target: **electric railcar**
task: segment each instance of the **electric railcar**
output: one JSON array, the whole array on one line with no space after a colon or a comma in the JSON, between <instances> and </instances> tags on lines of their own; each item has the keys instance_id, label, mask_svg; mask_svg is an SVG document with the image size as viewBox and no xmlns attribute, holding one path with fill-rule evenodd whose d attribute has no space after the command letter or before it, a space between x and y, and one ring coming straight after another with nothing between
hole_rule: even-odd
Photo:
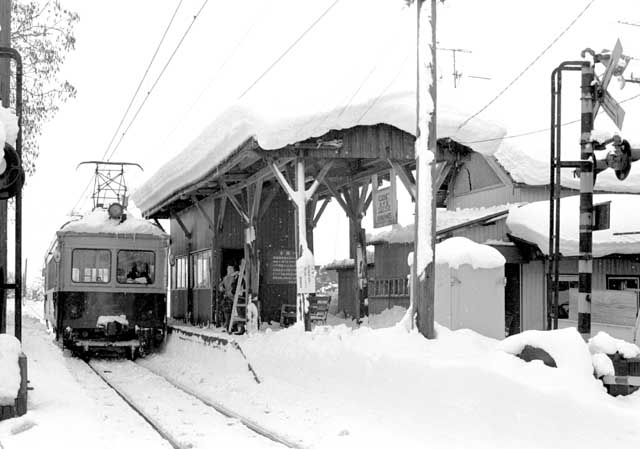
<instances>
[{"instance_id":1,"label":"electric railcar","mask_svg":"<svg viewBox=\"0 0 640 449\"><path fill-rule=\"evenodd\" d=\"M119 204L112 204L108 211L97 209L81 219L67 223L57 233L55 241L45 260L45 317L58 339L75 354L87 357L96 354L119 354L134 358L145 353L163 341L166 328L166 265L169 236L157 226L147 221L128 217Z\"/></svg>"}]
</instances>

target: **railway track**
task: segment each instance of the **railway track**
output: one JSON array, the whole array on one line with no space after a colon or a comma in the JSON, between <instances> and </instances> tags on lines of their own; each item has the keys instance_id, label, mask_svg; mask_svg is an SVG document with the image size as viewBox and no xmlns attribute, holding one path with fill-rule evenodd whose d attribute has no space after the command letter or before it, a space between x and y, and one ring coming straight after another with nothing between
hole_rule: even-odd
<instances>
[{"instance_id":1,"label":"railway track","mask_svg":"<svg viewBox=\"0 0 640 449\"><path fill-rule=\"evenodd\" d=\"M197 393L185 386L176 383L136 363L125 360L92 360L86 364L164 439L174 448L179 449L208 448L231 444L235 447L250 448L284 448L303 449L302 445L283 438L209 400L199 397Z\"/></svg>"}]
</instances>

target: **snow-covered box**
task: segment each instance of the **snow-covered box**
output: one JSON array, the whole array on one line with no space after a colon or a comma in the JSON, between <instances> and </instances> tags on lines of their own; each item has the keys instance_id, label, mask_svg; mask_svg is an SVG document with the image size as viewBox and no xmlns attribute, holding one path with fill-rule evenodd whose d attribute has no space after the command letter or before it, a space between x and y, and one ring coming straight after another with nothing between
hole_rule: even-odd
<instances>
[{"instance_id":1,"label":"snow-covered box","mask_svg":"<svg viewBox=\"0 0 640 449\"><path fill-rule=\"evenodd\" d=\"M22 415L26 413L27 384L26 363L26 357L22 354L20 342L13 336L6 334L0 334L0 420Z\"/></svg>"},{"instance_id":2,"label":"snow-covered box","mask_svg":"<svg viewBox=\"0 0 640 449\"><path fill-rule=\"evenodd\" d=\"M505 337L504 272L505 258L494 247L476 243L464 237L453 237L436 245L436 278L434 311L436 322L451 329L468 328L487 336L501 339Z\"/></svg>"}]
</instances>

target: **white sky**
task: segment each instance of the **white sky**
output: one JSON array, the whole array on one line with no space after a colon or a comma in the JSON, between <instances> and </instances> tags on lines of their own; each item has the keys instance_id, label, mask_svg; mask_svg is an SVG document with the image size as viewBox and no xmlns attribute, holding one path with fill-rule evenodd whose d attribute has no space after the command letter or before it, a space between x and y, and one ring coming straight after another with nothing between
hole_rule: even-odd
<instances>
[{"instance_id":1,"label":"white sky","mask_svg":"<svg viewBox=\"0 0 640 449\"><path fill-rule=\"evenodd\" d=\"M77 50L69 55L62 74L78 88L78 97L63 105L57 117L44 128L36 175L28 180L24 195L24 257L38 270L48 245L92 176L90 167L75 169L78 162L101 158L161 36L178 0L150 0L97 2L62 0L64 7L77 11L81 19L76 30ZM132 171L128 178L132 190L186 145L225 108L335 0L230 1L210 0L112 159L139 162L144 166L144 173ZM453 89L451 52L438 51L439 97L471 114L489 101L534 59L584 8L589 0L483 0L448 0L438 8L438 39L440 47L468 49L472 54L457 54L457 69L464 74L457 89ZM309 100L286 87L290 79L300 80L322 69L329 74L324 81L314 82L307 98L316 100L329 93L349 74L342 72L344 49L374 61L361 67L361 77L382 60L396 59L399 65L413 55L388 43L397 41L389 32L386 20L407 20L414 24L407 11L402 12L403 0L341 0L284 60L248 94L248 100L272 97L301 102ZM479 117L498 120L511 135L544 128L549 124L549 87L551 70L562 61L579 59L582 48L610 49L619 37L627 54L640 58L640 27L619 24L618 21L640 23L640 4L633 0L596 0L584 15L519 81ZM321 264L348 256L347 219L333 202L316 229L316 262ZM136 108L201 5L203 0L185 0L132 110ZM579 117L579 79L566 75L563 117L570 121ZM548 157L548 132L513 141L538 158ZM628 113L622 135L640 137L640 130L633 127L639 116L640 98L623 105ZM640 93L640 85L629 84L621 93L612 81L610 91L619 101ZM412 221L411 207L402 189L401 223ZM371 41L358 40L363 26L379 29L379 37ZM383 85L395 74L374 72L371 82ZM601 113L595 127L613 127ZM634 71L640 76L640 62L633 61L626 75ZM578 129L568 127L564 135L574 132L577 143ZM465 75L486 76L492 80L476 80ZM87 199L83 209L91 207Z\"/></svg>"}]
</instances>

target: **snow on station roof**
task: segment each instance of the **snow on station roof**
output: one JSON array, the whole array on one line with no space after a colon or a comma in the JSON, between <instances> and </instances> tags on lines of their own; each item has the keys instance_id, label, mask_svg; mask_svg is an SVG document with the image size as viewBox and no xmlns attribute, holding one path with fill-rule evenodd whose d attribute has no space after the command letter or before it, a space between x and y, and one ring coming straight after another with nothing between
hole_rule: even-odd
<instances>
[{"instance_id":1,"label":"snow on station roof","mask_svg":"<svg viewBox=\"0 0 640 449\"><path fill-rule=\"evenodd\" d=\"M406 91L370 98L358 104L339 103L327 112L309 111L290 117L273 117L266 109L262 114L258 108L242 105L233 106L219 116L189 145L165 165L134 192L132 199L145 215L185 189L207 178L216 176L218 167L233 155L244 148L257 146L264 150L275 150L313 138L322 136L333 130L344 130L360 125L388 124L415 136L415 93ZM466 116L454 110L441 105L438 120L438 136L448 136L456 140L472 140L490 136L502 135L506 132L496 125L477 119L458 131L458 126ZM489 142L475 146L476 151L491 153L497 149L499 143Z\"/></svg>"},{"instance_id":2,"label":"snow on station roof","mask_svg":"<svg viewBox=\"0 0 640 449\"><path fill-rule=\"evenodd\" d=\"M593 197L594 204L611 201L610 212L610 229L593 231L593 257L601 257L611 254L640 254L640 217L637 212L640 208L640 197L628 194L600 194ZM516 208L510 210L506 223L512 234L516 237L536 245L544 254L548 254L549 201L539 201ZM579 254L578 244L579 240L579 202L580 196L575 196L561 198L560 243L560 252L565 256L575 256Z\"/></svg>"},{"instance_id":3,"label":"snow on station roof","mask_svg":"<svg viewBox=\"0 0 640 449\"><path fill-rule=\"evenodd\" d=\"M510 208L516 206L516 204L505 204L496 206L458 209L454 211L438 208L436 212L436 225L438 233L446 232L455 228L506 215ZM367 235L367 244L400 243L412 243L414 240L414 224L403 225L394 225L389 229L376 233Z\"/></svg>"}]
</instances>

